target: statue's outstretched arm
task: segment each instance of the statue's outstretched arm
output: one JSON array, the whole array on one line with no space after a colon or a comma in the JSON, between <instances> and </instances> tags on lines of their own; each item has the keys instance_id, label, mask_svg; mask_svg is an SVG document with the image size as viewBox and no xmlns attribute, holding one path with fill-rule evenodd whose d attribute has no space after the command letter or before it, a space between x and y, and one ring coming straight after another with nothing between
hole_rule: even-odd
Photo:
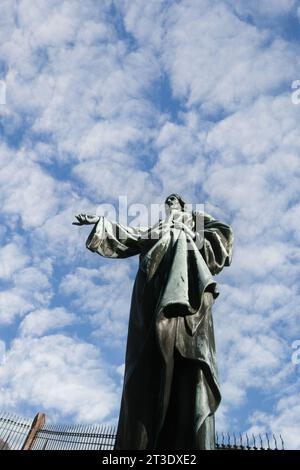
<instances>
[{"instance_id":1,"label":"statue's outstretched arm","mask_svg":"<svg viewBox=\"0 0 300 470\"><path fill-rule=\"evenodd\" d=\"M145 227L141 228L127 227L113 221L108 220L106 217L86 214L75 215L76 219L72 224L77 226L88 225L92 225L94 226L86 242L87 249L97 253L102 256L112 258L124 258L140 254L142 246L145 242L142 235L149 229Z\"/></svg>"}]
</instances>

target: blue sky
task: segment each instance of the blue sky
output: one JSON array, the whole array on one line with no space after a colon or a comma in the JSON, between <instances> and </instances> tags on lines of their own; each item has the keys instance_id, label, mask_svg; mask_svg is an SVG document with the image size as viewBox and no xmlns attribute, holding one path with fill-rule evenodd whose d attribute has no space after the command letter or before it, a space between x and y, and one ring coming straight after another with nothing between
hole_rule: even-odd
<instances>
[{"instance_id":1,"label":"blue sky","mask_svg":"<svg viewBox=\"0 0 300 470\"><path fill-rule=\"evenodd\" d=\"M235 237L233 265L218 276L221 293L214 310L218 357L223 400L217 415L218 431L281 432L289 448L300 448L300 391L299 366L292 363L293 341L300 339L299 308L299 195L300 105L292 104L292 82L300 79L300 3L295 0L187 0L183 1L101 0L2 0L0 8L0 79L6 84L6 104L0 104L0 237L0 408L29 416L43 410L52 421L83 423L115 423L118 415L130 298L138 260L105 260L84 249L89 227L72 227L74 213L95 212L103 202L117 204L119 195L127 195L129 203L158 203L175 190L191 203L205 203L208 211L233 226Z\"/></svg>"}]
</instances>

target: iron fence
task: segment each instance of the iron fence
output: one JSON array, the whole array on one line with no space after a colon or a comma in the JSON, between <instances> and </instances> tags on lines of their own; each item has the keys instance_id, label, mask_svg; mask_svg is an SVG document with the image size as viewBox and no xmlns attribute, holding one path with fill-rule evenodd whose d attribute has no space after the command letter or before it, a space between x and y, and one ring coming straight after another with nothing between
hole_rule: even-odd
<instances>
[{"instance_id":1,"label":"iron fence","mask_svg":"<svg viewBox=\"0 0 300 470\"><path fill-rule=\"evenodd\" d=\"M215 443L216 449L220 450L224 449L239 450L285 450L284 446L284 442L282 436L277 437L273 434L269 435L268 433L255 435L253 434L249 437L247 433L244 434L240 433L238 435L235 433L216 433L216 438Z\"/></svg>"},{"instance_id":2,"label":"iron fence","mask_svg":"<svg viewBox=\"0 0 300 470\"><path fill-rule=\"evenodd\" d=\"M11 413L0 412L0 450L21 450L31 428L32 420L23 418Z\"/></svg>"},{"instance_id":3,"label":"iron fence","mask_svg":"<svg viewBox=\"0 0 300 470\"><path fill-rule=\"evenodd\" d=\"M38 414L33 420L20 417L14 414L0 412L0 450L19 450L23 449L38 450L113 450L115 442L116 430L114 426L92 425L71 425L47 424L44 419L40 422L45 424L37 426L37 421ZM252 435L249 437L247 433L242 434L228 433L216 433L216 450L284 450L284 443L281 435L277 437L273 434L259 434L258 436Z\"/></svg>"},{"instance_id":4,"label":"iron fence","mask_svg":"<svg viewBox=\"0 0 300 470\"><path fill-rule=\"evenodd\" d=\"M65 425L47 424L38 431L31 447L32 450L113 450L114 448L115 438L116 432L114 427L97 426L87 425Z\"/></svg>"}]
</instances>

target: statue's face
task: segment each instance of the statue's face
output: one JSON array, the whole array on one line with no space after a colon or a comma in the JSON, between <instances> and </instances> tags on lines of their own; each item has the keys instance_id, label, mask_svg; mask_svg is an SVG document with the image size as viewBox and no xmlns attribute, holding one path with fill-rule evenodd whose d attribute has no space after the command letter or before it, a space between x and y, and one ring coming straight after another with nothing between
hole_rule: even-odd
<instances>
[{"instance_id":1,"label":"statue's face","mask_svg":"<svg viewBox=\"0 0 300 470\"><path fill-rule=\"evenodd\" d=\"M181 205L179 201L175 195L170 195L166 200L166 208L170 210L180 210L181 212L182 208Z\"/></svg>"}]
</instances>

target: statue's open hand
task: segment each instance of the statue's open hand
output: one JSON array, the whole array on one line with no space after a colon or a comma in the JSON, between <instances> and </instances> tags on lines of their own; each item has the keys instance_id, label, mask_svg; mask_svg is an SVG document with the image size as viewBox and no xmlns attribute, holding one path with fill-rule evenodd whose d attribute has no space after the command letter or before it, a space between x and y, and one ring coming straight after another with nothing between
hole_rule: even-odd
<instances>
[{"instance_id":1,"label":"statue's open hand","mask_svg":"<svg viewBox=\"0 0 300 470\"><path fill-rule=\"evenodd\" d=\"M96 224L100 219L100 217L96 215L80 214L75 216L77 220L72 223L74 225L79 225L77 226L85 225Z\"/></svg>"}]
</instances>

